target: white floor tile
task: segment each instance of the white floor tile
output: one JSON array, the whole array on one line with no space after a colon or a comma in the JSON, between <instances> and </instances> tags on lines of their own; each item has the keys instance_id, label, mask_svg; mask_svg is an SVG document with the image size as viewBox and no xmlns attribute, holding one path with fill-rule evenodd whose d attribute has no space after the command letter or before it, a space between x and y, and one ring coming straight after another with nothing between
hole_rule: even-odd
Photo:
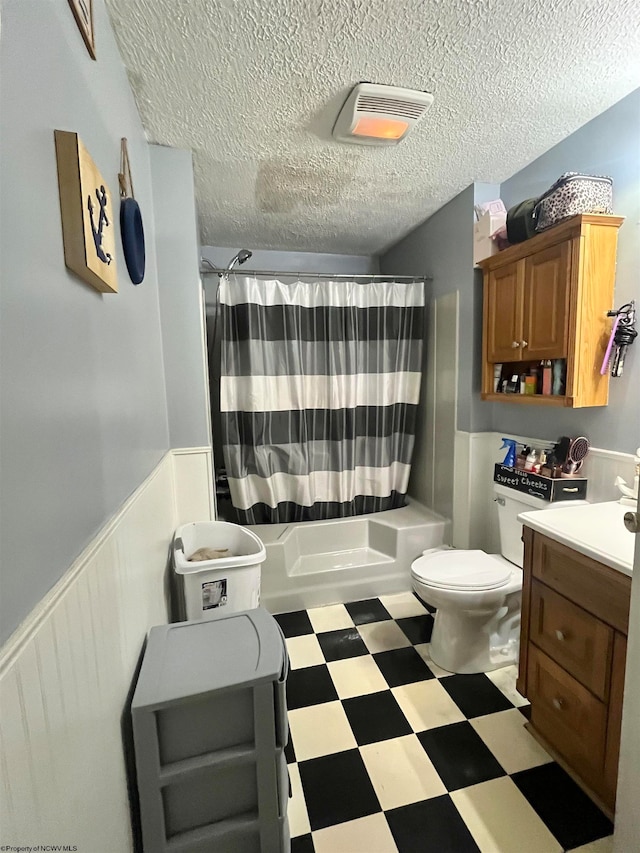
<instances>
[{"instance_id":1,"label":"white floor tile","mask_svg":"<svg viewBox=\"0 0 640 853\"><path fill-rule=\"evenodd\" d=\"M600 839L577 848L572 849L570 853L613 853L614 847L613 836L607 836L607 837Z\"/></svg>"},{"instance_id":2,"label":"white floor tile","mask_svg":"<svg viewBox=\"0 0 640 853\"><path fill-rule=\"evenodd\" d=\"M288 820L291 837L295 837L300 835L304 835L310 832L310 827L306 805L298 767L296 763L288 765L292 794L288 804Z\"/></svg>"},{"instance_id":3,"label":"white floor tile","mask_svg":"<svg viewBox=\"0 0 640 853\"><path fill-rule=\"evenodd\" d=\"M517 665L511 665L486 673L487 676L516 707L522 707L528 704L528 700L521 695L516 689L516 682L518 671Z\"/></svg>"},{"instance_id":4,"label":"white floor tile","mask_svg":"<svg viewBox=\"0 0 640 853\"><path fill-rule=\"evenodd\" d=\"M307 611L310 621L315 632L318 633L347 628L354 626L354 622L343 604L337 604L311 609Z\"/></svg>"},{"instance_id":5,"label":"white floor tile","mask_svg":"<svg viewBox=\"0 0 640 853\"><path fill-rule=\"evenodd\" d=\"M448 792L415 734L403 737L379 742L360 747L360 752L383 810L387 810L445 794Z\"/></svg>"},{"instance_id":6,"label":"white floor tile","mask_svg":"<svg viewBox=\"0 0 640 853\"><path fill-rule=\"evenodd\" d=\"M372 815L319 830L313 833L313 842L316 853L397 853L397 848L383 813L377 813Z\"/></svg>"},{"instance_id":7,"label":"white floor tile","mask_svg":"<svg viewBox=\"0 0 640 853\"><path fill-rule=\"evenodd\" d=\"M411 592L407 592L391 595L381 596L380 601L394 619L406 618L413 616L426 615L428 612L423 604L421 604Z\"/></svg>"},{"instance_id":8,"label":"white floor tile","mask_svg":"<svg viewBox=\"0 0 640 853\"><path fill-rule=\"evenodd\" d=\"M327 665L340 700L381 691L388 689L388 684L382 675L373 658L369 654L357 657L327 663Z\"/></svg>"},{"instance_id":9,"label":"white floor tile","mask_svg":"<svg viewBox=\"0 0 640 853\"><path fill-rule=\"evenodd\" d=\"M358 630L366 646L371 653L376 653L410 646L411 644L405 634L395 622L390 620L379 622L359 625Z\"/></svg>"},{"instance_id":10,"label":"white floor tile","mask_svg":"<svg viewBox=\"0 0 640 853\"><path fill-rule=\"evenodd\" d=\"M452 675L453 673L443 669L433 662L430 656L430 644L426 643L424 644L419 644L414 647L423 659L429 668L438 679Z\"/></svg>"},{"instance_id":11,"label":"white floor tile","mask_svg":"<svg viewBox=\"0 0 640 853\"><path fill-rule=\"evenodd\" d=\"M296 759L301 761L357 747L354 736L341 703L336 701L293 710L288 713L289 722Z\"/></svg>"},{"instance_id":12,"label":"white floor tile","mask_svg":"<svg viewBox=\"0 0 640 853\"><path fill-rule=\"evenodd\" d=\"M507 773L511 774L540 765L551 762L551 757L524 727L526 720L516 708L509 710L471 719L470 723L491 751Z\"/></svg>"},{"instance_id":13,"label":"white floor tile","mask_svg":"<svg viewBox=\"0 0 640 853\"><path fill-rule=\"evenodd\" d=\"M509 777L503 777L452 792L451 797L482 853L547 853L562 853L562 848Z\"/></svg>"},{"instance_id":14,"label":"white floor tile","mask_svg":"<svg viewBox=\"0 0 640 853\"><path fill-rule=\"evenodd\" d=\"M286 639L286 644L290 659L292 669L298 669L306 667L325 663L325 659L315 634L309 634Z\"/></svg>"},{"instance_id":15,"label":"white floor tile","mask_svg":"<svg viewBox=\"0 0 640 853\"><path fill-rule=\"evenodd\" d=\"M416 731L421 731L461 721L466 719L458 707L450 697L438 680L434 679L428 681L418 682L393 688L392 692L411 726Z\"/></svg>"}]
</instances>

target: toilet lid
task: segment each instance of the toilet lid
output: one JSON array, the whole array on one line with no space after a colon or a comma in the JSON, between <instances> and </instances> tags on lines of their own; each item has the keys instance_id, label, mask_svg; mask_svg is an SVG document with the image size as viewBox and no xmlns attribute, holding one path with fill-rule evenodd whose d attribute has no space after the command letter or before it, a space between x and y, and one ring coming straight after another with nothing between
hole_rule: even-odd
<instances>
[{"instance_id":1,"label":"toilet lid","mask_svg":"<svg viewBox=\"0 0 640 853\"><path fill-rule=\"evenodd\" d=\"M423 555L412 563L412 574L429 586L446 589L467 590L486 590L498 588L505 585L510 579L512 569L501 561L481 550L470 551L451 549Z\"/></svg>"}]
</instances>

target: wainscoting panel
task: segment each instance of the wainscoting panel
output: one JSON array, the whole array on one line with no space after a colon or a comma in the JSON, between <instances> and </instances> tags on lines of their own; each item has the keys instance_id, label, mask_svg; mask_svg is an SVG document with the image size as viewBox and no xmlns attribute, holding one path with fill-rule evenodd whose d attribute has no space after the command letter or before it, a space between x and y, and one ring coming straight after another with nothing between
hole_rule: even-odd
<instances>
[{"instance_id":1,"label":"wainscoting panel","mask_svg":"<svg viewBox=\"0 0 640 853\"><path fill-rule=\"evenodd\" d=\"M7 845L75 845L80 853L131 853L132 837L121 720L148 629L167 620L167 579L169 547L175 526L191 517L210 518L211 494L203 484L211 481L209 447L168 453L3 647L0 651L0 693L2 785L0 792L1 843Z\"/></svg>"}]
</instances>

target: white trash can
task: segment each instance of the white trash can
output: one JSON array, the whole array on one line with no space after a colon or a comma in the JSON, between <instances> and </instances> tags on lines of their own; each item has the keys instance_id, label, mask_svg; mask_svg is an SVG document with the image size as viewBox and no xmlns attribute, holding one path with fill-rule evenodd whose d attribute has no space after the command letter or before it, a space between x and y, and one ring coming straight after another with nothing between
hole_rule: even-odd
<instances>
[{"instance_id":1,"label":"white trash can","mask_svg":"<svg viewBox=\"0 0 640 853\"><path fill-rule=\"evenodd\" d=\"M197 620L215 618L219 612L238 612L259 607L261 566L266 557L265 547L259 537L245 527L228 522L212 521L186 524L176 530L173 545L173 559L178 618L185 620ZM191 558L201 548L228 551L228 556L194 562Z\"/></svg>"}]
</instances>

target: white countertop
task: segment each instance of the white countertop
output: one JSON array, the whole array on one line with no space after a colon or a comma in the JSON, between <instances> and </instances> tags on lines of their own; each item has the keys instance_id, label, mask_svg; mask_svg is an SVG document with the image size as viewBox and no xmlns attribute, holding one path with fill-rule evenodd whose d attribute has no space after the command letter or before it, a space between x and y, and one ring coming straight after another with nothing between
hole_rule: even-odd
<instances>
[{"instance_id":1,"label":"white countertop","mask_svg":"<svg viewBox=\"0 0 640 853\"><path fill-rule=\"evenodd\" d=\"M632 509L617 502L608 502L575 506L563 506L560 512L558 507L521 513L518 518L523 524L587 556L627 575L632 576L635 541L635 536L625 529L623 520L624 514Z\"/></svg>"}]
</instances>

